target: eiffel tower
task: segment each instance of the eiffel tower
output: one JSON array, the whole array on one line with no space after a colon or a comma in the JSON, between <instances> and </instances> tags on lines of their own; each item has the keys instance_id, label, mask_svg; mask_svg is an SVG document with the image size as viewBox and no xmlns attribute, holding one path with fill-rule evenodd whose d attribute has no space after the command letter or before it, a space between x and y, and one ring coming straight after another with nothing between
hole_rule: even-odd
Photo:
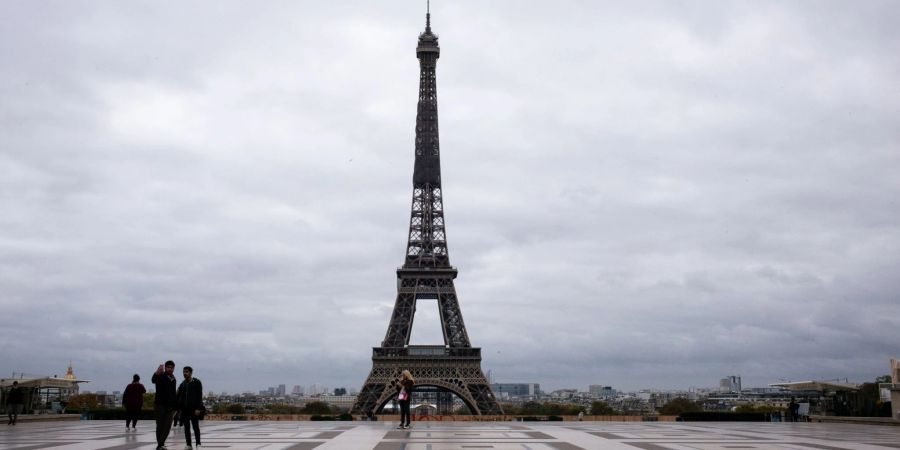
<instances>
[{"instance_id":1,"label":"eiffel tower","mask_svg":"<svg viewBox=\"0 0 900 450\"><path fill-rule=\"evenodd\" d=\"M457 271L449 262L442 202L436 90L436 63L439 56L438 36L431 32L429 11L426 15L426 29L419 36L416 51L420 64L420 79L416 126L412 205L405 264L397 270L398 294L385 337L380 347L373 347L373 367L350 411L355 414L377 414L396 394L401 370L410 370L420 391L437 391L439 399L452 392L463 401L473 414L504 414L481 369L480 348L472 347L462 317L454 285ZM445 345L409 345L417 300L437 300Z\"/></svg>"}]
</instances>

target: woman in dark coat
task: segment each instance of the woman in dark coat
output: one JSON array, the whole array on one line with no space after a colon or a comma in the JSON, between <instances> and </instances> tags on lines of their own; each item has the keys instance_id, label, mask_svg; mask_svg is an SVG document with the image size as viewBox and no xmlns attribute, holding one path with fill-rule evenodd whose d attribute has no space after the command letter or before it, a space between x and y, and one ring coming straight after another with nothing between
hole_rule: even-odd
<instances>
[{"instance_id":1,"label":"woman in dark coat","mask_svg":"<svg viewBox=\"0 0 900 450\"><path fill-rule=\"evenodd\" d=\"M410 427L411 418L410 417L410 408L411 392L415 382L411 374L408 370L402 370L401 378L397 386L398 391L398 400L400 407L401 413L399 429L406 429Z\"/></svg>"},{"instance_id":2,"label":"woman in dark coat","mask_svg":"<svg viewBox=\"0 0 900 450\"><path fill-rule=\"evenodd\" d=\"M191 429L193 428L197 447L200 447L201 443L199 421L205 412L205 408L202 402L202 384L199 379L192 377L193 368L189 366L184 366L183 371L184 380L178 388L177 393L178 408L180 412L181 423L184 427L186 442L186 449L191 449Z\"/></svg>"},{"instance_id":3,"label":"woman in dark coat","mask_svg":"<svg viewBox=\"0 0 900 450\"><path fill-rule=\"evenodd\" d=\"M142 408L144 399L143 396L146 391L145 387L141 384L139 375L135 374L133 377L133 382L126 387L123 396L123 405L126 410L126 430L136 430L136 424Z\"/></svg>"}]
</instances>

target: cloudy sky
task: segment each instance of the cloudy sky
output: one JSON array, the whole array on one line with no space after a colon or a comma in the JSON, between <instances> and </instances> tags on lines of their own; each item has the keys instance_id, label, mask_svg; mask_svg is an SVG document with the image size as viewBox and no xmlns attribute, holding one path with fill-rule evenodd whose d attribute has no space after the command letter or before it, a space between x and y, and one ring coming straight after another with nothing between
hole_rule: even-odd
<instances>
[{"instance_id":1,"label":"cloudy sky","mask_svg":"<svg viewBox=\"0 0 900 450\"><path fill-rule=\"evenodd\" d=\"M888 358L900 356L900 8L895 1L737 2L449 1L432 1L432 24L442 48L438 71L443 176L451 263L461 271L456 284L468 333L498 382L538 382L546 389L605 384L619 389L708 387L727 375L742 375L746 387L787 380L847 378L860 383L888 372ZM396 293L396 269L403 261L409 216L418 67L414 47L424 24L424 2L218 1L3 1L0 8L0 373L63 374L70 359L89 390L121 390L136 371L146 378L165 359L192 365L209 390L235 392L283 384L359 388L371 367L371 351L384 337ZM437 308L433 302L421 302L412 343L439 343Z\"/></svg>"}]
</instances>

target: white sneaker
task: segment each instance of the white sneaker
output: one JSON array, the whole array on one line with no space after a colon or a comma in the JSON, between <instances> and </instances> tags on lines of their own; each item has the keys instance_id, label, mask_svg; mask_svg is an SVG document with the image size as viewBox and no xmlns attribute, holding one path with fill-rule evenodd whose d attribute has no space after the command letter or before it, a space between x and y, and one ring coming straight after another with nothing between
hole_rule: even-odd
<instances>
[{"instance_id":1,"label":"white sneaker","mask_svg":"<svg viewBox=\"0 0 900 450\"><path fill-rule=\"evenodd\" d=\"M192 446L191 445L187 445L182 449L185 450L193 450Z\"/></svg>"}]
</instances>

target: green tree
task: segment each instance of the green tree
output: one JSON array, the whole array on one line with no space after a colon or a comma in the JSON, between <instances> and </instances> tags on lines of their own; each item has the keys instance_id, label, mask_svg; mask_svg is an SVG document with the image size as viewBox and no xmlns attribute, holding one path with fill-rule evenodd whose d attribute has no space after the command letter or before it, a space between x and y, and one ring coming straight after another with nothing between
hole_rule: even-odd
<instances>
[{"instance_id":1,"label":"green tree","mask_svg":"<svg viewBox=\"0 0 900 450\"><path fill-rule=\"evenodd\" d=\"M244 405L240 404L230 404L225 409L227 413L232 414L243 414L245 413L245 409Z\"/></svg>"},{"instance_id":2,"label":"green tree","mask_svg":"<svg viewBox=\"0 0 900 450\"><path fill-rule=\"evenodd\" d=\"M891 413L889 404L881 401L879 383L886 378L890 380L889 376L881 376L876 378L876 382L868 382L861 385L856 393L856 402L853 415L865 417L890 417Z\"/></svg>"},{"instance_id":3,"label":"green tree","mask_svg":"<svg viewBox=\"0 0 900 450\"><path fill-rule=\"evenodd\" d=\"M569 413L569 409L568 405L561 404L557 403L544 403L543 406L543 410L542 414L549 415L564 415Z\"/></svg>"},{"instance_id":4,"label":"green tree","mask_svg":"<svg viewBox=\"0 0 900 450\"><path fill-rule=\"evenodd\" d=\"M544 407L541 403L534 401L530 401L523 404L519 412L523 415L540 415L544 414Z\"/></svg>"},{"instance_id":5,"label":"green tree","mask_svg":"<svg viewBox=\"0 0 900 450\"><path fill-rule=\"evenodd\" d=\"M759 405L748 404L744 404L736 407L734 412L741 413L773 413L781 410L781 409L772 405L758 404Z\"/></svg>"},{"instance_id":6,"label":"green tree","mask_svg":"<svg viewBox=\"0 0 900 450\"><path fill-rule=\"evenodd\" d=\"M678 397L670 401L659 410L660 414L665 415L677 415L686 412L700 411L701 407L695 402L682 397Z\"/></svg>"},{"instance_id":7,"label":"green tree","mask_svg":"<svg viewBox=\"0 0 900 450\"><path fill-rule=\"evenodd\" d=\"M94 410L99 409L101 405L98 396L95 394L78 394L70 396L67 406L67 408L78 411L79 410Z\"/></svg>"},{"instance_id":8,"label":"green tree","mask_svg":"<svg viewBox=\"0 0 900 450\"><path fill-rule=\"evenodd\" d=\"M154 406L155 398L155 393L143 393L143 401L142 410L153 410Z\"/></svg>"},{"instance_id":9,"label":"green tree","mask_svg":"<svg viewBox=\"0 0 900 450\"><path fill-rule=\"evenodd\" d=\"M320 414L318 415L330 414L332 411L331 407L325 402L318 401L314 401L305 405L305 407L301 410L305 414Z\"/></svg>"},{"instance_id":10,"label":"green tree","mask_svg":"<svg viewBox=\"0 0 900 450\"><path fill-rule=\"evenodd\" d=\"M598 415L602 416L609 415L616 415L618 414L610 405L605 402L601 401L593 401L590 407L592 415Z\"/></svg>"},{"instance_id":11,"label":"green tree","mask_svg":"<svg viewBox=\"0 0 900 450\"><path fill-rule=\"evenodd\" d=\"M264 406L270 413L275 414L296 414L301 412L301 408L293 407L288 405L280 404L270 404Z\"/></svg>"}]
</instances>

